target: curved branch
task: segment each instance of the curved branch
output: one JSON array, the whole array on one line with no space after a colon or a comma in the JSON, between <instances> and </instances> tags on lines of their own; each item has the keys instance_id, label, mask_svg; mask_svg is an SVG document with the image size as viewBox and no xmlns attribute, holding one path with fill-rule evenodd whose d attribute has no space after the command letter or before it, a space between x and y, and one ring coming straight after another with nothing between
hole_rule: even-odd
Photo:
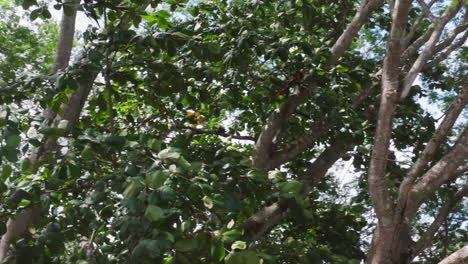
<instances>
[{"instance_id":1,"label":"curved branch","mask_svg":"<svg viewBox=\"0 0 468 264\"><path fill-rule=\"evenodd\" d=\"M417 0L417 1L421 7L425 16L429 17L430 19L434 21L438 19L438 17L434 16L430 10L430 6L432 2L429 4L427 4L423 1L425 0Z\"/></svg>"},{"instance_id":2,"label":"curved branch","mask_svg":"<svg viewBox=\"0 0 468 264\"><path fill-rule=\"evenodd\" d=\"M437 152L440 146L446 139L461 112L468 103L468 86L464 86L447 111L443 120L434 133L424 149L417 160L411 168L400 187L400 188L397 206L397 212L401 212L403 211L408 198L408 194L415 180L423 174L425 168Z\"/></svg>"},{"instance_id":3,"label":"curved branch","mask_svg":"<svg viewBox=\"0 0 468 264\"><path fill-rule=\"evenodd\" d=\"M438 41L446 25L458 12L467 1L467 0L461 1L454 7L448 8L439 19L436 20L434 27L434 29L423 50L411 67L410 69L404 78L403 83L402 91L400 96L400 100L403 100L408 94L414 81L425 65L428 60L435 54L435 48Z\"/></svg>"},{"instance_id":4,"label":"curved branch","mask_svg":"<svg viewBox=\"0 0 468 264\"><path fill-rule=\"evenodd\" d=\"M330 127L330 124L320 121L316 121L312 126L309 132L303 135L291 142L282 150L272 153L271 158L270 167L267 169L272 169L277 168L283 164L292 160L298 157L298 156L316 143L318 139L319 139L326 134ZM369 93L373 83L370 81L364 81L362 85L362 89L358 95L354 98L351 107L352 109L356 109L358 107L364 102L367 97Z\"/></svg>"},{"instance_id":5,"label":"curved branch","mask_svg":"<svg viewBox=\"0 0 468 264\"><path fill-rule=\"evenodd\" d=\"M244 231L247 238L254 241L259 239L266 234L283 219L288 215L288 202L282 198L279 201L261 209L256 213L247 219L239 228ZM309 166L304 174L301 178L304 184L303 194L306 195L316 186L317 186L333 164L345 154L353 147L346 138L336 141L320 154L314 162Z\"/></svg>"},{"instance_id":6,"label":"curved branch","mask_svg":"<svg viewBox=\"0 0 468 264\"><path fill-rule=\"evenodd\" d=\"M440 208L438 214L434 220L418 241L413 245L411 250L413 258L419 255L423 250L429 246L434 237L434 236L440 227L447 218L454 206L464 197L468 195L468 185L465 185L464 187L455 193L453 197Z\"/></svg>"},{"instance_id":7,"label":"curved branch","mask_svg":"<svg viewBox=\"0 0 468 264\"><path fill-rule=\"evenodd\" d=\"M416 33L417 29L423 20L426 16L426 13L422 11L412 26L409 32L405 37L404 39L403 46L405 48L407 48L410 43L411 39L413 38L415 33ZM437 0L431 0L431 2L425 6L429 7L427 8L431 8L432 6L436 1Z\"/></svg>"},{"instance_id":8,"label":"curved branch","mask_svg":"<svg viewBox=\"0 0 468 264\"><path fill-rule=\"evenodd\" d=\"M463 36L451 44L445 51L441 53L435 58L431 61L425 64L422 70L426 70L438 64L444 60L447 59L450 54L457 49L464 45L468 38L468 30Z\"/></svg>"},{"instance_id":9,"label":"curved branch","mask_svg":"<svg viewBox=\"0 0 468 264\"><path fill-rule=\"evenodd\" d=\"M260 135L255 145L256 153L253 159L253 167L264 170L270 167L270 159L276 145L279 142L284 123L289 117L289 116L295 112L298 106L305 102L306 98L310 95L311 91L315 86L313 83L309 89L301 89L298 93L293 95L282 105L271 113L266 123L262 128Z\"/></svg>"},{"instance_id":10,"label":"curved branch","mask_svg":"<svg viewBox=\"0 0 468 264\"><path fill-rule=\"evenodd\" d=\"M463 19L463 22L453 30L450 33L446 39L436 46L435 51L437 53L441 51L450 46L458 35L468 29L468 12L466 12Z\"/></svg>"},{"instance_id":11,"label":"curved branch","mask_svg":"<svg viewBox=\"0 0 468 264\"><path fill-rule=\"evenodd\" d=\"M467 245L462 248L456 251L441 261L439 264L462 264L466 263L467 260L468 262L468 245Z\"/></svg>"},{"instance_id":12,"label":"curved branch","mask_svg":"<svg viewBox=\"0 0 468 264\"><path fill-rule=\"evenodd\" d=\"M424 18L424 12L418 18L408 34L405 38L404 43L405 50L403 53L401 60L404 62L409 58L414 56L423 45L427 42L433 32L430 30L427 31L411 44L409 42L413 37L417 29L417 26L422 22L422 18ZM445 40L436 46L434 53L437 53L444 49L453 42L454 38L460 33L466 29L467 13L465 14L462 24L454 29ZM436 1L432 0L427 6L431 6Z\"/></svg>"},{"instance_id":13,"label":"curved branch","mask_svg":"<svg viewBox=\"0 0 468 264\"><path fill-rule=\"evenodd\" d=\"M265 125L263 126L255 146L256 150L256 154L253 159L253 167L256 168L265 170L272 168L271 159L275 148L280 139L283 125L290 115L296 111L297 107L303 103L310 94L313 89L315 88L316 84L306 78L305 82L310 86L291 97L279 108L275 109L270 115ZM347 29L341 35L332 47L331 50L332 55L327 62L328 67L334 65L344 53L346 49L350 46L354 38L362 27L368 20L372 13L383 4L384 0L363 0L361 4Z\"/></svg>"},{"instance_id":14,"label":"curved branch","mask_svg":"<svg viewBox=\"0 0 468 264\"><path fill-rule=\"evenodd\" d=\"M405 210L405 216L409 218L414 214L421 203L427 196L428 194L432 193L443 184L452 179L452 176L464 162L467 157L468 159L468 127L466 127L450 151L444 156L415 183L408 195L409 196Z\"/></svg>"},{"instance_id":15,"label":"curved branch","mask_svg":"<svg viewBox=\"0 0 468 264\"><path fill-rule=\"evenodd\" d=\"M361 28L368 20L371 14L383 4L384 0L363 0L360 6L348 27L347 28L334 44L331 49L332 56L328 62L328 65L334 65L338 60L342 56L346 50L351 44L354 38L357 34Z\"/></svg>"}]
</instances>

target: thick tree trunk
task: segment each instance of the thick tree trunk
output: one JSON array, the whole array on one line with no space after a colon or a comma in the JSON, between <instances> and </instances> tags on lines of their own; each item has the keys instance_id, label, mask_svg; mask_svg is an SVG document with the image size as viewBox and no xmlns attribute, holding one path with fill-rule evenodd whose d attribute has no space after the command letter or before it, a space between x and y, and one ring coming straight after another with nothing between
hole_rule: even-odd
<instances>
[{"instance_id":1,"label":"thick tree trunk","mask_svg":"<svg viewBox=\"0 0 468 264\"><path fill-rule=\"evenodd\" d=\"M379 224L374 232L370 250L367 259L367 263L372 264L401 264L410 263L412 258L411 255L411 247L413 243L409 234L409 227L405 224L397 224L395 223L385 227Z\"/></svg>"}]
</instances>

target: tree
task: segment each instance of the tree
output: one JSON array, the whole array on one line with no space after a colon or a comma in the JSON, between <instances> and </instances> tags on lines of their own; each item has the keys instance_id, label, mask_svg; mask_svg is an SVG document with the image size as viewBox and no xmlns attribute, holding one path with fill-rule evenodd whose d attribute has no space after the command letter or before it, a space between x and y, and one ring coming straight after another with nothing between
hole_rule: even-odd
<instances>
[{"instance_id":1,"label":"tree","mask_svg":"<svg viewBox=\"0 0 468 264\"><path fill-rule=\"evenodd\" d=\"M83 1L68 0L54 5L64 12L53 67L37 68L42 54L51 54L52 44L26 61L9 60L10 73L2 75L5 84L0 98L5 104L0 113L2 166L0 195L6 202L0 208L0 258L8 263L56 263L84 261L102 263L261 263L358 263L366 258L368 263L409 263L416 257L428 263L440 260L461 247L457 242L464 242L462 198L466 196L467 147L466 117L459 118L467 103L466 66L467 0L448 3L373 0L332 2L316 0L292 1ZM341 161L351 159L358 178L355 197L341 193L330 169ZM99 22L100 28L89 28L83 35L85 43L73 64L69 64L73 41L76 9ZM421 107L421 98L447 102L439 108L446 113L439 122ZM51 17L47 7L32 1L22 1L23 8L31 10L30 19ZM27 78L19 78L17 73L26 67L36 67ZM365 239L366 230L372 230L372 241L368 246ZM375 212L375 220L365 221L366 215L373 215L371 209ZM444 244L435 241L434 237L444 237ZM429 247L434 251L430 256L424 253ZM7 37L5 41L15 43L16 39ZM30 39L25 45L35 46Z\"/></svg>"}]
</instances>

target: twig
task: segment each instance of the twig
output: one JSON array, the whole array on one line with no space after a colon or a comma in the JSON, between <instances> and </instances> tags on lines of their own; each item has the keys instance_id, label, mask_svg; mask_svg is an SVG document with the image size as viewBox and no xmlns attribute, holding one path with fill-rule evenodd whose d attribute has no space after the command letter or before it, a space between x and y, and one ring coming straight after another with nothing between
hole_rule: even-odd
<instances>
[{"instance_id":1,"label":"twig","mask_svg":"<svg viewBox=\"0 0 468 264\"><path fill-rule=\"evenodd\" d=\"M192 127L186 126L177 126L178 129L189 129L192 133L193 134L207 134L216 135L224 137L231 137L235 139L246 140L256 141L255 137L249 136L241 136L229 134L214 130L210 130L200 129Z\"/></svg>"}]
</instances>

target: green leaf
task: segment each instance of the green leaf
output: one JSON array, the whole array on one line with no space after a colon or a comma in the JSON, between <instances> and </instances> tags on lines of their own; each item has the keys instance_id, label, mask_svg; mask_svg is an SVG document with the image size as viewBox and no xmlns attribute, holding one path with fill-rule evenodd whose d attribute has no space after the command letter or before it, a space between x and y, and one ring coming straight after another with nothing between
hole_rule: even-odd
<instances>
[{"instance_id":1,"label":"green leaf","mask_svg":"<svg viewBox=\"0 0 468 264\"><path fill-rule=\"evenodd\" d=\"M191 251L197 248L198 248L199 241L194 238L190 238L192 239L185 239L177 241L174 246L175 246L176 249L182 252L186 252Z\"/></svg>"},{"instance_id":2,"label":"green leaf","mask_svg":"<svg viewBox=\"0 0 468 264\"><path fill-rule=\"evenodd\" d=\"M18 161L18 157L19 151L16 149L5 149L4 151L4 155L7 160L11 162L15 162Z\"/></svg>"},{"instance_id":3,"label":"green leaf","mask_svg":"<svg viewBox=\"0 0 468 264\"><path fill-rule=\"evenodd\" d=\"M161 242L157 240L152 240L142 239L144 240L140 240L136 247L133 249L132 253L132 257L135 259L156 258L160 256L161 254Z\"/></svg>"},{"instance_id":4,"label":"green leaf","mask_svg":"<svg viewBox=\"0 0 468 264\"><path fill-rule=\"evenodd\" d=\"M13 205L17 205L23 200L31 200L32 198L30 194L24 190L20 189L16 189L10 193L9 197L10 201Z\"/></svg>"},{"instance_id":5,"label":"green leaf","mask_svg":"<svg viewBox=\"0 0 468 264\"><path fill-rule=\"evenodd\" d=\"M23 200L17 204L19 205L17 206L26 206L30 204L32 202L27 200Z\"/></svg>"},{"instance_id":6,"label":"green leaf","mask_svg":"<svg viewBox=\"0 0 468 264\"><path fill-rule=\"evenodd\" d=\"M29 158L24 158L21 164L21 171L24 173L30 170L31 164L31 162Z\"/></svg>"},{"instance_id":7,"label":"green leaf","mask_svg":"<svg viewBox=\"0 0 468 264\"><path fill-rule=\"evenodd\" d=\"M173 36L175 40L179 40L186 41L190 40L191 38L190 36L185 34L181 32L176 32L172 33L172 35Z\"/></svg>"},{"instance_id":8,"label":"green leaf","mask_svg":"<svg viewBox=\"0 0 468 264\"><path fill-rule=\"evenodd\" d=\"M105 144L116 147L122 147L124 146L126 142L126 138L122 136L110 136L103 138L102 142Z\"/></svg>"},{"instance_id":9,"label":"green leaf","mask_svg":"<svg viewBox=\"0 0 468 264\"><path fill-rule=\"evenodd\" d=\"M232 230L227 231L222 234L222 238L224 242L229 243L233 242L236 239L242 236L244 234L241 231L234 229Z\"/></svg>"},{"instance_id":10,"label":"green leaf","mask_svg":"<svg viewBox=\"0 0 468 264\"><path fill-rule=\"evenodd\" d=\"M1 181L5 181L8 177L10 177L11 174L13 170L11 166L7 164L6 164L2 166L1 178L0 179Z\"/></svg>"},{"instance_id":11,"label":"green leaf","mask_svg":"<svg viewBox=\"0 0 468 264\"><path fill-rule=\"evenodd\" d=\"M50 11L45 7L42 8L41 17L43 19L50 19L52 17Z\"/></svg>"},{"instance_id":12,"label":"green leaf","mask_svg":"<svg viewBox=\"0 0 468 264\"><path fill-rule=\"evenodd\" d=\"M260 182L267 182L268 180L268 173L262 170L257 169L253 169L253 170L248 171L247 176L248 177Z\"/></svg>"},{"instance_id":13,"label":"green leaf","mask_svg":"<svg viewBox=\"0 0 468 264\"><path fill-rule=\"evenodd\" d=\"M30 7L34 5L37 5L37 1L35 0L23 0L22 2L22 6L24 9L28 9Z\"/></svg>"},{"instance_id":14,"label":"green leaf","mask_svg":"<svg viewBox=\"0 0 468 264\"><path fill-rule=\"evenodd\" d=\"M136 180L134 180L130 182L130 183L126 188L123 193L124 197L129 198L136 196L144 187L144 184L140 182L142 181Z\"/></svg>"},{"instance_id":15,"label":"green leaf","mask_svg":"<svg viewBox=\"0 0 468 264\"><path fill-rule=\"evenodd\" d=\"M231 252L226 258L225 264L258 264L262 263L262 259L258 257L255 252L246 250L248 251L236 252Z\"/></svg>"},{"instance_id":16,"label":"green leaf","mask_svg":"<svg viewBox=\"0 0 468 264\"><path fill-rule=\"evenodd\" d=\"M217 43L211 42L207 44L207 47L209 51L211 54L215 54L216 55L221 54L221 46Z\"/></svg>"},{"instance_id":17,"label":"green leaf","mask_svg":"<svg viewBox=\"0 0 468 264\"><path fill-rule=\"evenodd\" d=\"M154 22L156 19L157 18L153 15L141 15L142 18L149 22Z\"/></svg>"},{"instance_id":18,"label":"green leaf","mask_svg":"<svg viewBox=\"0 0 468 264\"><path fill-rule=\"evenodd\" d=\"M145 179L146 184L150 186L152 188L156 189L162 186L168 177L169 176L166 172L159 170L148 174L147 175Z\"/></svg>"},{"instance_id":19,"label":"green leaf","mask_svg":"<svg viewBox=\"0 0 468 264\"><path fill-rule=\"evenodd\" d=\"M89 50L87 54L88 59L92 62L98 62L104 57L103 54L95 50Z\"/></svg>"},{"instance_id":20,"label":"green leaf","mask_svg":"<svg viewBox=\"0 0 468 264\"><path fill-rule=\"evenodd\" d=\"M43 127L37 130L41 133L48 137L53 138L59 137L63 135L64 135L65 131L64 129L56 128L47 127Z\"/></svg>"},{"instance_id":21,"label":"green leaf","mask_svg":"<svg viewBox=\"0 0 468 264\"><path fill-rule=\"evenodd\" d=\"M16 147L20 144L21 140L21 137L18 135L10 135L12 136L8 136L6 139L7 146L12 147Z\"/></svg>"},{"instance_id":22,"label":"green leaf","mask_svg":"<svg viewBox=\"0 0 468 264\"><path fill-rule=\"evenodd\" d=\"M165 217L164 211L159 207L154 205L148 205L145 212L145 215L149 220L155 222L164 219Z\"/></svg>"},{"instance_id":23,"label":"green leaf","mask_svg":"<svg viewBox=\"0 0 468 264\"><path fill-rule=\"evenodd\" d=\"M38 8L32 11L30 15L30 20L32 21L36 20L39 16L41 16L43 11L42 10L43 8L41 7L39 8Z\"/></svg>"},{"instance_id":24,"label":"green leaf","mask_svg":"<svg viewBox=\"0 0 468 264\"><path fill-rule=\"evenodd\" d=\"M138 167L136 167L136 166L132 164L129 164L125 167L124 172L125 174L131 176L135 176L137 175L139 171Z\"/></svg>"},{"instance_id":25,"label":"green leaf","mask_svg":"<svg viewBox=\"0 0 468 264\"><path fill-rule=\"evenodd\" d=\"M191 165L184 157L180 157L177 162L176 165L184 169L188 169L191 168Z\"/></svg>"},{"instance_id":26,"label":"green leaf","mask_svg":"<svg viewBox=\"0 0 468 264\"><path fill-rule=\"evenodd\" d=\"M218 263L222 261L224 258L226 254L224 246L224 242L220 239L214 238L212 240L211 247L211 251L210 251L212 259L216 262Z\"/></svg>"},{"instance_id":27,"label":"green leaf","mask_svg":"<svg viewBox=\"0 0 468 264\"><path fill-rule=\"evenodd\" d=\"M9 113L9 109L6 108L2 109L4 108L0 109L0 127L6 125L8 120Z\"/></svg>"},{"instance_id":28,"label":"green leaf","mask_svg":"<svg viewBox=\"0 0 468 264\"><path fill-rule=\"evenodd\" d=\"M87 145L86 145L84 149L81 152L81 157L86 160L90 160L94 158L92 157L95 157L95 154L91 146Z\"/></svg>"},{"instance_id":29,"label":"green leaf","mask_svg":"<svg viewBox=\"0 0 468 264\"><path fill-rule=\"evenodd\" d=\"M0 194L1 194L8 190L8 188L6 184L2 182L0 182Z\"/></svg>"},{"instance_id":30,"label":"green leaf","mask_svg":"<svg viewBox=\"0 0 468 264\"><path fill-rule=\"evenodd\" d=\"M339 72L344 73L349 71L349 69L345 67L340 65L341 66L337 66L339 67L337 68Z\"/></svg>"},{"instance_id":31,"label":"green leaf","mask_svg":"<svg viewBox=\"0 0 468 264\"><path fill-rule=\"evenodd\" d=\"M293 180L294 181L284 182L286 183L281 183L279 188L282 193L287 193L298 194L302 191L303 185L303 183L302 182Z\"/></svg>"}]
</instances>

